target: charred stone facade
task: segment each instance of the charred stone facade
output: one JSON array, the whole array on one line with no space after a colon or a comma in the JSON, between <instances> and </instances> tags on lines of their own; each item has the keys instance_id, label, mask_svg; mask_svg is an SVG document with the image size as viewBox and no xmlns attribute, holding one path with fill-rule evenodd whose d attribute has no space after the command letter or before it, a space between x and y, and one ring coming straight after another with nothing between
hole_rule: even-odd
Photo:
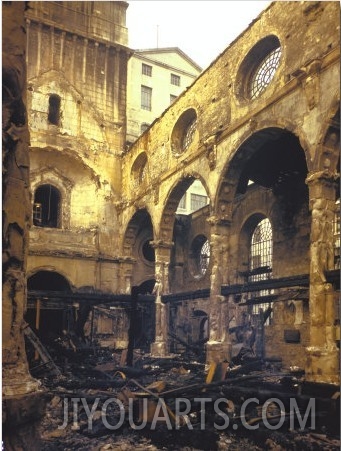
<instances>
[{"instance_id":1,"label":"charred stone facade","mask_svg":"<svg viewBox=\"0 0 341 451\"><path fill-rule=\"evenodd\" d=\"M153 234L153 246L155 250L155 272L162 302L156 304L157 317L155 351L166 352L169 338L161 322L166 309L172 316L166 321L172 332L183 330L184 317L196 318L195 310L206 312L209 318L209 340L207 344L207 361L230 359L236 337L232 331L246 319L256 332L256 351L269 358L280 357L286 367L304 365L307 378L317 381L334 382L338 381L338 287L331 276L337 265L338 244L333 231L338 206L339 116L339 63L338 8L334 2L285 3L275 2L268 7L241 36L232 43L176 102L160 117L123 158L123 193L119 218L127 226L123 248L125 256L132 255L145 228L135 218L141 217ZM210 200L209 208L185 220L176 215L177 206L183 194L194 179L199 179L205 187ZM207 271L199 278L191 271L192 245L200 234L210 242L210 257ZM267 224L271 245L267 261L261 247L252 254L251 247L262 242L263 225ZM143 154L143 176L139 188L132 184L132 169ZM184 138L194 121L189 144L183 147ZM131 285L139 284L142 279L133 273Z\"/></svg>"}]
</instances>

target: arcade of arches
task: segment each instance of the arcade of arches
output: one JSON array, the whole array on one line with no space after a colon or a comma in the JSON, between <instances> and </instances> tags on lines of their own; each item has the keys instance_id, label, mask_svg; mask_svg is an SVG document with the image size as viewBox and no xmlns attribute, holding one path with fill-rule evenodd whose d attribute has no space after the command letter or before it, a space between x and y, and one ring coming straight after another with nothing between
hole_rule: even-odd
<instances>
[{"instance_id":1,"label":"arcade of arches","mask_svg":"<svg viewBox=\"0 0 341 451\"><path fill-rule=\"evenodd\" d=\"M303 367L308 381L338 383L340 331L339 306L340 231L339 224L339 6L337 2L273 2L127 150L124 142L125 120L126 63L131 53L121 34L110 45L62 32L58 20L62 2L49 2L56 10L54 27L38 25L45 18L36 1L37 12L25 11L28 40L28 122L31 142L29 167L23 100L22 59L13 65L12 58L4 58L5 109L4 194L4 301L3 306L4 386L10 396L15 389L24 394L37 388L29 376L22 346L21 324L24 319L48 341L48 333L59 334L64 328L73 327L87 341L92 321L92 335L103 344L120 349L128 347L129 305L132 289L137 294L134 345L157 356L180 352L188 345L201 346L207 362L229 361L245 338L241 332L253 330L253 351L264 359L281 359L283 367ZM58 41L58 49L46 61L47 67L40 67L44 50ZM98 74L91 57L103 62L103 73ZM103 4L113 3L116 8L126 8L125 2L97 2ZM16 2L5 2L4 9L19 8ZM191 192L194 183L200 183L201 192ZM24 280L28 279L28 309ZM29 198L29 171L33 190ZM72 56L71 64L61 64Z\"/></svg>"}]
</instances>

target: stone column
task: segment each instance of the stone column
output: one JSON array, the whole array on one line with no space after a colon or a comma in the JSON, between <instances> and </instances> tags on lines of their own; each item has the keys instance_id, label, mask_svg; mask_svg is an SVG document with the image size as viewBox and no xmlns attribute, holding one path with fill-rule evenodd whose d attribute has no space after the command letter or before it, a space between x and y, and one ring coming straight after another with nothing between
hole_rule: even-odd
<instances>
[{"instance_id":1,"label":"stone column","mask_svg":"<svg viewBox=\"0 0 341 451\"><path fill-rule=\"evenodd\" d=\"M168 353L168 327L166 306L161 301L161 295L169 292L168 270L169 266L171 248L173 247L173 242L170 243L162 241L155 241L150 243L155 250L155 277L156 281L153 293L156 296L155 301L155 341L151 346L151 354L154 356L165 357Z\"/></svg>"},{"instance_id":2,"label":"stone column","mask_svg":"<svg viewBox=\"0 0 341 451\"><path fill-rule=\"evenodd\" d=\"M231 343L229 338L228 329L229 314L228 309L228 299L221 295L221 285L228 282L228 243L230 231L230 222L214 216L208 219L211 229L210 240L211 250L210 257L212 264L210 301L209 324L209 340L207 344L207 363L209 364L213 362L218 363L231 358Z\"/></svg>"},{"instance_id":3,"label":"stone column","mask_svg":"<svg viewBox=\"0 0 341 451\"><path fill-rule=\"evenodd\" d=\"M41 417L44 407L44 403L37 381L30 376L26 355L23 331L27 292L26 283L26 265L28 245L28 231L31 215L29 183L29 137L26 108L26 65L25 58L26 40L24 14L25 2L7 2L2 5L3 21L3 121L2 125L3 137L2 143L3 147L3 218L2 241L3 267L2 312L2 338L3 358L2 362L3 414L4 448L8 450L21 449L39 449L39 440L35 423Z\"/></svg>"},{"instance_id":4,"label":"stone column","mask_svg":"<svg viewBox=\"0 0 341 451\"><path fill-rule=\"evenodd\" d=\"M131 293L132 285L132 277L134 265L136 261L133 258L129 257L124 257L119 259L120 266L119 269L118 292L122 294L129 294Z\"/></svg>"},{"instance_id":5,"label":"stone column","mask_svg":"<svg viewBox=\"0 0 341 451\"><path fill-rule=\"evenodd\" d=\"M310 345L307 349L306 378L311 381L320 382L339 383L339 352L336 345L335 312L335 305L336 299L332 284L326 282L325 271L334 269L333 234L333 223L335 216L335 199L337 175L326 170L309 174L306 181L309 187L310 208L312 217L310 242L310 297L309 301L310 319Z\"/></svg>"}]
</instances>

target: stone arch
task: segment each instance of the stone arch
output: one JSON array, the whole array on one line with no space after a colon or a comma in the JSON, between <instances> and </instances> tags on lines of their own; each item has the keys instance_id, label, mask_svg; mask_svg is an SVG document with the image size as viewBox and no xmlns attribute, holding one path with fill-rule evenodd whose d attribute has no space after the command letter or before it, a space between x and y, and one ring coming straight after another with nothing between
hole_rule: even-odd
<instances>
[{"instance_id":1,"label":"stone arch","mask_svg":"<svg viewBox=\"0 0 341 451\"><path fill-rule=\"evenodd\" d=\"M243 268L243 263L248 263L249 257L249 252L251 245L252 235L254 230L261 220L266 219L270 221L272 227L273 229L273 225L270 218L263 212L252 213L252 214L246 218L240 229L238 244L239 253L238 254L238 267L245 270L247 268Z\"/></svg>"},{"instance_id":2,"label":"stone arch","mask_svg":"<svg viewBox=\"0 0 341 451\"><path fill-rule=\"evenodd\" d=\"M131 168L131 180L132 188L134 189L138 189L143 182L146 181L146 171L148 163L148 160L147 155L145 152L141 152L136 158Z\"/></svg>"},{"instance_id":3,"label":"stone arch","mask_svg":"<svg viewBox=\"0 0 341 451\"><path fill-rule=\"evenodd\" d=\"M72 181L63 175L59 170L55 168L46 167L36 171L32 171L31 176L31 189L33 194L35 193L39 186L46 185L48 184L53 186L59 191L60 195L60 222L59 226L62 228L67 229L70 227L70 208L71 190L74 185ZM33 209L34 195L32 197L32 207Z\"/></svg>"},{"instance_id":4,"label":"stone arch","mask_svg":"<svg viewBox=\"0 0 341 451\"><path fill-rule=\"evenodd\" d=\"M52 290L51 288L50 291L67 291L72 292L73 285L70 280L66 273L60 270L50 266L40 266L42 267L37 267L31 270L27 274L27 285L30 290L30 280L35 285L39 284L39 279L41 278L42 285L48 286L48 280L53 279L56 284L58 283L58 279L61 282L60 289ZM32 288L36 290L38 288ZM44 279L45 275L47 277Z\"/></svg>"},{"instance_id":5,"label":"stone arch","mask_svg":"<svg viewBox=\"0 0 341 451\"><path fill-rule=\"evenodd\" d=\"M165 206L162 215L160 225L160 233L159 240L171 242L172 238L176 211L180 201L182 197L195 180L199 180L202 184L205 189L211 205L211 200L210 191L206 182L198 173L184 174L181 179L174 182L168 193L168 195L165 200Z\"/></svg>"},{"instance_id":6,"label":"stone arch","mask_svg":"<svg viewBox=\"0 0 341 451\"><path fill-rule=\"evenodd\" d=\"M194 139L197 132L197 122L198 116L195 108L191 107L182 112L182 113L178 118L173 128L171 135L171 143L172 151L174 155L179 155L188 149L195 140Z\"/></svg>"},{"instance_id":7,"label":"stone arch","mask_svg":"<svg viewBox=\"0 0 341 451\"><path fill-rule=\"evenodd\" d=\"M28 306L25 317L26 322L35 330L39 337L44 343L55 339L63 335L63 330L67 330L70 326L70 322L73 322L72 307L68 304L67 299L54 300L55 292L66 293L72 293L71 285L68 279L64 274L49 267L39 267L32 271L28 275L27 282L28 294L36 292L31 299L29 295ZM42 297L36 293L42 292Z\"/></svg>"},{"instance_id":8,"label":"stone arch","mask_svg":"<svg viewBox=\"0 0 341 451\"><path fill-rule=\"evenodd\" d=\"M154 227L153 223L152 218L146 207L135 212L128 224L125 231L123 241L123 250L125 256L133 256L133 249L136 243L137 237L141 230L146 227L151 229L151 239L153 239L154 233Z\"/></svg>"},{"instance_id":9,"label":"stone arch","mask_svg":"<svg viewBox=\"0 0 341 451\"><path fill-rule=\"evenodd\" d=\"M307 164L306 153L301 145L299 138L292 132L282 128L276 127L268 127L259 130L243 141L226 164L216 195L215 210L215 214L222 219L230 221L232 217L232 203L236 195L240 194L246 191L249 181L250 180L270 189L280 191L291 182L296 179L305 186L305 180L307 173Z\"/></svg>"}]
</instances>

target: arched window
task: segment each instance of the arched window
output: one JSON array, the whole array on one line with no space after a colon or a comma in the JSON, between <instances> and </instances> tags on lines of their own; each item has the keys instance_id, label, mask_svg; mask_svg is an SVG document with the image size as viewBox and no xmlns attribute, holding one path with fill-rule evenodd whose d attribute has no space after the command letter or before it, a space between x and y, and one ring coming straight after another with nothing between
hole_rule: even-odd
<instances>
[{"instance_id":1,"label":"arched window","mask_svg":"<svg viewBox=\"0 0 341 451\"><path fill-rule=\"evenodd\" d=\"M60 194L57 188L49 184L39 186L35 192L34 198L33 211L33 223L35 226L46 227L51 227L55 228L60 227Z\"/></svg>"},{"instance_id":2,"label":"arched window","mask_svg":"<svg viewBox=\"0 0 341 451\"><path fill-rule=\"evenodd\" d=\"M55 94L51 94L49 98L49 99L48 122L53 125L55 125L59 126L60 124L60 115L61 117L60 108L61 100L60 96L59 96Z\"/></svg>"},{"instance_id":3,"label":"arched window","mask_svg":"<svg viewBox=\"0 0 341 451\"><path fill-rule=\"evenodd\" d=\"M264 218L258 223L253 232L251 240L249 264L249 282L252 282L264 280L271 278L272 272L273 242L273 237L271 224L268 218ZM253 313L258 313L261 308L264 312L271 304L255 304L253 307ZM256 294L260 296L265 296L270 294L269 290L263 290Z\"/></svg>"}]
</instances>

